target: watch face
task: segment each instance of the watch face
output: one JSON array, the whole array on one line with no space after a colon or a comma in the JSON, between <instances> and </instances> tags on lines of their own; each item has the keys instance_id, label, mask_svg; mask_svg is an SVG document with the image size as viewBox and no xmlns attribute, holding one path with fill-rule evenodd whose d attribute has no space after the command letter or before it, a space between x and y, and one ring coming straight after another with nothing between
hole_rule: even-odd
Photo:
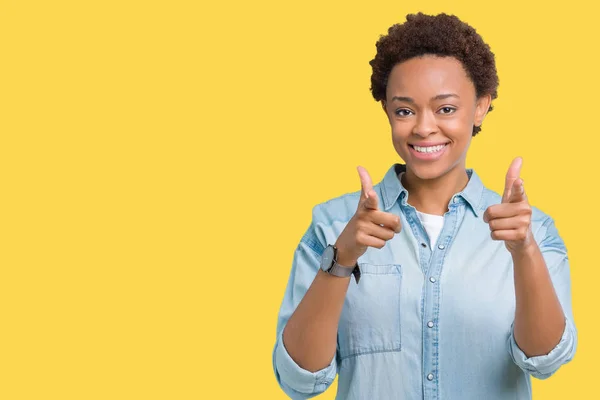
<instances>
[{"instance_id":1,"label":"watch face","mask_svg":"<svg viewBox=\"0 0 600 400\"><path fill-rule=\"evenodd\" d=\"M322 255L321 262L321 269L324 271L328 271L331 267L333 263L334 254L334 250L332 246L327 246L324 251Z\"/></svg>"}]
</instances>

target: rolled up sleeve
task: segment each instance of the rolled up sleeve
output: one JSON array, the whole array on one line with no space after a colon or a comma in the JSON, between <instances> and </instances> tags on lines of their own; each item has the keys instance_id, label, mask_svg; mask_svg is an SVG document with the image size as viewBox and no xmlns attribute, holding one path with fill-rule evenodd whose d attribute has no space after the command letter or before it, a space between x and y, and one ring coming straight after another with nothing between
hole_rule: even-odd
<instances>
[{"instance_id":1,"label":"rolled up sleeve","mask_svg":"<svg viewBox=\"0 0 600 400\"><path fill-rule=\"evenodd\" d=\"M527 357L523 351L518 346L514 338L514 331L511 331L509 342L511 356L514 362L522 369L526 372L539 379L546 379L556 372L561 366L569 361L573 358L576 346L577 336L574 326L571 321L567 318L564 332L558 344L548 354L531 357Z\"/></svg>"},{"instance_id":2,"label":"rolled up sleeve","mask_svg":"<svg viewBox=\"0 0 600 400\"><path fill-rule=\"evenodd\" d=\"M571 286L569 261L564 243L557 231L552 219L548 217L541 226L540 233L541 238L538 242L551 277L552 282L565 316L565 328L558 344L546 355L527 357L517 344L514 337L514 323L508 339L510 355L514 362L522 369L538 379L546 379L555 373L560 367L573 359L577 346L577 331L574 323L571 299Z\"/></svg>"},{"instance_id":3,"label":"rolled up sleeve","mask_svg":"<svg viewBox=\"0 0 600 400\"><path fill-rule=\"evenodd\" d=\"M273 352L273 367L279 385L286 394L293 399L305 399L313 397L323 392L331 385L337 373L337 359L335 355L328 366L321 370L315 372L311 372L300 367L291 357L285 347L283 340L283 331L289 319L305 294L319 270L320 256L324 252L323 239L319 239L315 226L314 219L315 210L313 210L313 222L305 233L294 254L292 268L278 317L276 342Z\"/></svg>"},{"instance_id":4,"label":"rolled up sleeve","mask_svg":"<svg viewBox=\"0 0 600 400\"><path fill-rule=\"evenodd\" d=\"M282 336L280 334L275 349L275 370L281 387L292 399L304 399L312 397L325 391L335 379L337 368L335 355L330 364L324 369L314 372L307 371L296 364L287 351L283 343Z\"/></svg>"}]
</instances>

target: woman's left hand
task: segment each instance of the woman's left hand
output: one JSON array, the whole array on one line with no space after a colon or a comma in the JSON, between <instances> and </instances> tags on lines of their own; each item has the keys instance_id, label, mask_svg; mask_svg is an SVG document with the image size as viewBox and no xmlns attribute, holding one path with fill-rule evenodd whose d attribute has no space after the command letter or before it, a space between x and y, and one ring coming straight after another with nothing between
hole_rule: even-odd
<instances>
[{"instance_id":1,"label":"woman's left hand","mask_svg":"<svg viewBox=\"0 0 600 400\"><path fill-rule=\"evenodd\" d=\"M506 247L511 254L514 255L527 250L536 244L531 229L531 220L532 210L524 190L523 181L520 177L522 162L522 158L518 157L514 159L509 168L506 176L505 189L502 198L502 202L488 207L484 214L483 219L490 226L492 240L504 240Z\"/></svg>"}]
</instances>

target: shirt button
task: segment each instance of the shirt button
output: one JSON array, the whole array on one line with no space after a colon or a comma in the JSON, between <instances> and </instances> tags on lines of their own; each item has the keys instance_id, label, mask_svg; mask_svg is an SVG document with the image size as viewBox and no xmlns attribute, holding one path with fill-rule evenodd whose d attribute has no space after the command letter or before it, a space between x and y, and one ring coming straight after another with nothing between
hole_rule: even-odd
<instances>
[{"instance_id":1,"label":"shirt button","mask_svg":"<svg viewBox=\"0 0 600 400\"><path fill-rule=\"evenodd\" d=\"M453 200L454 203L457 203L458 202L458 198L456 197L454 197Z\"/></svg>"},{"instance_id":2,"label":"shirt button","mask_svg":"<svg viewBox=\"0 0 600 400\"><path fill-rule=\"evenodd\" d=\"M427 375L427 379L430 381L432 381L434 377L435 376L431 373Z\"/></svg>"},{"instance_id":3,"label":"shirt button","mask_svg":"<svg viewBox=\"0 0 600 400\"><path fill-rule=\"evenodd\" d=\"M426 247L428 246L424 243L421 243L421 246L425 248Z\"/></svg>"},{"instance_id":4,"label":"shirt button","mask_svg":"<svg viewBox=\"0 0 600 400\"><path fill-rule=\"evenodd\" d=\"M427 324L428 327L431 328L435 325L434 324L432 321L429 321Z\"/></svg>"},{"instance_id":5,"label":"shirt button","mask_svg":"<svg viewBox=\"0 0 600 400\"><path fill-rule=\"evenodd\" d=\"M435 283L436 281L437 280L433 277L430 277L429 279L431 283Z\"/></svg>"},{"instance_id":6,"label":"shirt button","mask_svg":"<svg viewBox=\"0 0 600 400\"><path fill-rule=\"evenodd\" d=\"M438 247L441 251L442 250L446 247L445 246L440 244Z\"/></svg>"}]
</instances>

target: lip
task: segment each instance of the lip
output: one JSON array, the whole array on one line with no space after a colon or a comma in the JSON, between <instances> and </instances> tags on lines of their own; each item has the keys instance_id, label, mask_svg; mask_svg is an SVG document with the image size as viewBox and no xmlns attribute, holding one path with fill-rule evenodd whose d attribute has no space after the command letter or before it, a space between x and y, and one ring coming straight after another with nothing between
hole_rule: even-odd
<instances>
[{"instance_id":1,"label":"lip","mask_svg":"<svg viewBox=\"0 0 600 400\"><path fill-rule=\"evenodd\" d=\"M445 145L449 143L450 142L436 142L438 143L430 142L417 142L415 143L409 143L409 147L410 146L429 147L441 145Z\"/></svg>"},{"instance_id":2,"label":"lip","mask_svg":"<svg viewBox=\"0 0 600 400\"><path fill-rule=\"evenodd\" d=\"M424 144L425 143L421 144L409 144L409 150L412 156L417 159L427 161L434 161L442 157L446 151L448 147L448 143L428 144L430 143ZM445 145L440 151L433 153L421 153L417 151L412 147L415 145L422 147L428 147L438 145Z\"/></svg>"}]
</instances>

